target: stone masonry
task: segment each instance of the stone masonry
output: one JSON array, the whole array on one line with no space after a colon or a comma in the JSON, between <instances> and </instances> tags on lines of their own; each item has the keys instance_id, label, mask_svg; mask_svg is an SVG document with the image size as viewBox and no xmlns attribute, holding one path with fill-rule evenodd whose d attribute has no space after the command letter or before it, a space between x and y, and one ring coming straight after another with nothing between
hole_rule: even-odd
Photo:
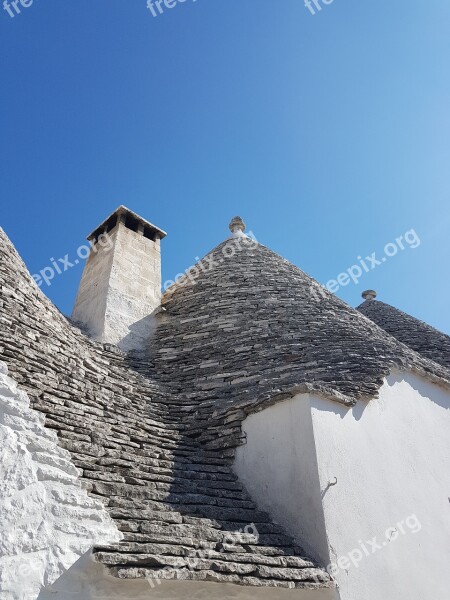
<instances>
[{"instance_id":1,"label":"stone masonry","mask_svg":"<svg viewBox=\"0 0 450 600\"><path fill-rule=\"evenodd\" d=\"M99 341L116 344L125 350L143 346L143 340L148 338L154 326L153 312L160 306L161 292L161 267L160 240L166 233L145 221L125 207L121 206L98 228L89 237L94 249L88 257L73 311L72 318L86 328L91 337Z\"/></svg>"},{"instance_id":2,"label":"stone masonry","mask_svg":"<svg viewBox=\"0 0 450 600\"><path fill-rule=\"evenodd\" d=\"M137 366L145 373L145 363L135 362L132 369L126 356L116 348L92 341L70 324L35 285L6 235L0 229L0 356L22 390L28 393L32 408L45 416L45 426L57 433L60 447L69 451L72 462L78 469L80 479L92 499L101 500L124 537L120 543L99 545L94 548L94 557L108 568L112 575L122 578L176 578L254 586L315 589L333 586L328 574L306 557L284 530L259 509L232 471L233 449L219 448L209 450L191 436L186 420L190 408L183 396L175 394L149 376L137 372Z\"/></svg>"},{"instance_id":3,"label":"stone masonry","mask_svg":"<svg viewBox=\"0 0 450 600\"><path fill-rule=\"evenodd\" d=\"M450 368L450 337L439 331L427 324L383 302L374 299L370 299L362 303L358 308L359 311L391 335L404 344L424 357L437 363L447 368Z\"/></svg>"},{"instance_id":4,"label":"stone masonry","mask_svg":"<svg viewBox=\"0 0 450 600\"><path fill-rule=\"evenodd\" d=\"M348 305L327 291L305 273L269 249L245 235L226 240L201 261L190 274L167 291L162 300L164 310L158 316L158 327L147 348L147 363L145 370L185 399L185 409L191 416L191 433L209 448L235 446L240 434L240 423L247 415L302 392L311 392L351 406L361 399L373 398L391 369L414 371L448 388L450 377L448 369L412 351Z\"/></svg>"},{"instance_id":5,"label":"stone masonry","mask_svg":"<svg viewBox=\"0 0 450 600\"><path fill-rule=\"evenodd\" d=\"M302 392L312 392L352 407L361 398L372 399L391 369L415 372L448 389L450 385L450 371L413 351L361 314L321 288L313 279L267 248L243 235L241 222L235 221L235 232L165 294L144 348L126 354L113 345L93 341L70 323L37 288L5 233L0 229L0 357L21 389L29 395L32 409L45 416L45 427L57 433L59 447L67 450L90 497L103 503L124 538L121 542L96 544L93 556L116 577L127 579L150 577L233 583L241 585L303 589L329 588L334 585L327 573L308 558L285 530L258 508L258 498L251 498L232 469L236 446L245 443L241 425L248 414Z\"/></svg>"}]
</instances>

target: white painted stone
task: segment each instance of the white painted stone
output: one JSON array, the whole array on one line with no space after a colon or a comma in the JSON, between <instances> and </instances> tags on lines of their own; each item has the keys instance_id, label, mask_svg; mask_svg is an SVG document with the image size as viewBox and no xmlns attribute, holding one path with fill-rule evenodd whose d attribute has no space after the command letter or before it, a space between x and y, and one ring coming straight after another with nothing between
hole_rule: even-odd
<instances>
[{"instance_id":1,"label":"white painted stone","mask_svg":"<svg viewBox=\"0 0 450 600\"><path fill-rule=\"evenodd\" d=\"M248 417L243 425L248 444L238 449L235 469L261 507L265 509L325 565L340 560L342 568L334 571L342 599L387 600L445 600L448 596L447 568L450 563L450 518L448 497L450 486L450 393L413 374L397 374L389 376L380 390L379 398L357 404L351 409L313 395L301 395ZM374 552L367 542L375 537L381 547Z\"/></svg>"},{"instance_id":2,"label":"white painted stone","mask_svg":"<svg viewBox=\"0 0 450 600\"><path fill-rule=\"evenodd\" d=\"M1 600L35 600L44 586L48 586L56 580L96 543L110 543L121 540L121 535L101 502L89 497L79 481L77 469L71 461L70 454L58 446L56 434L44 427L44 417L30 408L28 396L18 389L16 383L8 377L6 365L0 361L0 591Z\"/></svg>"}]
</instances>

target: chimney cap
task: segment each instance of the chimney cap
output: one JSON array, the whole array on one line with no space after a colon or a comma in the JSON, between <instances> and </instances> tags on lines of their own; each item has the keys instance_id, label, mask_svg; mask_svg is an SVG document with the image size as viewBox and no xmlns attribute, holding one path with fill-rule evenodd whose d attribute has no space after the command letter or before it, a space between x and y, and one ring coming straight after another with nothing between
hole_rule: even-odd
<instances>
[{"instance_id":1,"label":"chimney cap","mask_svg":"<svg viewBox=\"0 0 450 600\"><path fill-rule=\"evenodd\" d=\"M374 300L377 296L377 292L373 290L367 290L362 293L362 298L365 300L370 301Z\"/></svg>"},{"instance_id":2,"label":"chimney cap","mask_svg":"<svg viewBox=\"0 0 450 600\"><path fill-rule=\"evenodd\" d=\"M160 239L163 239L168 234L164 231L143 218L123 205L121 205L114 211L98 226L87 236L87 239L90 240L97 237L102 233L103 233L109 222L113 217L122 215L131 217L134 221L143 226L151 230L152 232L157 234Z\"/></svg>"},{"instance_id":3,"label":"chimney cap","mask_svg":"<svg viewBox=\"0 0 450 600\"><path fill-rule=\"evenodd\" d=\"M230 231L234 234L239 232L244 232L246 228L246 226L244 222L240 216L235 216L231 221L229 225L229 227Z\"/></svg>"}]
</instances>

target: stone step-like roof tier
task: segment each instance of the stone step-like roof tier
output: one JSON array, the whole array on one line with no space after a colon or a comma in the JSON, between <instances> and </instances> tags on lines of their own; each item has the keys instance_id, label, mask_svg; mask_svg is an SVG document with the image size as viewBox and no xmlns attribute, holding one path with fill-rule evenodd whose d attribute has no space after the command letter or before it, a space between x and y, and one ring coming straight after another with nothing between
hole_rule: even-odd
<instances>
[{"instance_id":1,"label":"stone step-like roof tier","mask_svg":"<svg viewBox=\"0 0 450 600\"><path fill-rule=\"evenodd\" d=\"M391 335L418 353L425 358L433 361L447 368L450 368L450 337L427 324L392 306L377 300L373 299L364 301L358 308L359 311Z\"/></svg>"},{"instance_id":2,"label":"stone step-like roof tier","mask_svg":"<svg viewBox=\"0 0 450 600\"><path fill-rule=\"evenodd\" d=\"M127 357L115 348L92 341L66 319L37 287L5 233L0 228L0 360L7 364L10 374L31 399L31 408L45 415L45 426L57 432L59 445L68 451L89 494L103 502L123 536L121 543L94 548L93 556L117 578L170 578L295 589L334 587L328 574L304 554L291 537L265 513L260 511L232 470L234 449L221 446L209 449L191 434L187 417L190 401L150 375L148 364L137 359L130 365Z\"/></svg>"}]
</instances>

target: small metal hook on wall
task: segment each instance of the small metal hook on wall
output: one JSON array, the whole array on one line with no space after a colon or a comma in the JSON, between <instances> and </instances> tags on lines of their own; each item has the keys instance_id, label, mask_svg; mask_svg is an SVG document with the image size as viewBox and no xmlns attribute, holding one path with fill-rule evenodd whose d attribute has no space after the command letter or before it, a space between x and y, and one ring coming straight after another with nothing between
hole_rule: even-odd
<instances>
[{"instance_id":1,"label":"small metal hook on wall","mask_svg":"<svg viewBox=\"0 0 450 600\"><path fill-rule=\"evenodd\" d=\"M326 487L321 494L322 500L329 489L329 488L334 486L337 485L338 481L337 477L334 477L333 479L329 481Z\"/></svg>"}]
</instances>

